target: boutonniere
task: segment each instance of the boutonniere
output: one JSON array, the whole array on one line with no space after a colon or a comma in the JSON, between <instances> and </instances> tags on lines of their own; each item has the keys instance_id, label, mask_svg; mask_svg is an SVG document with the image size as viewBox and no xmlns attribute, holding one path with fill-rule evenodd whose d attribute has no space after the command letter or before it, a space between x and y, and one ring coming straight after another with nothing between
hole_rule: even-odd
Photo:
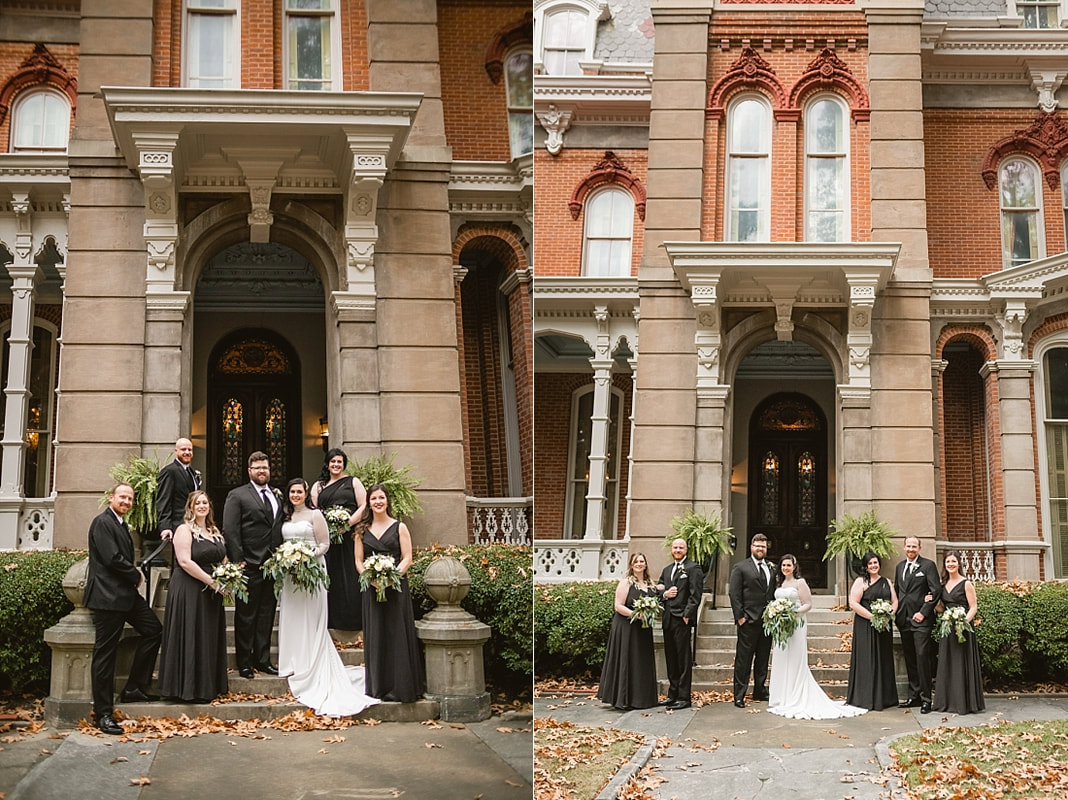
<instances>
[{"instance_id":1,"label":"boutonniere","mask_svg":"<svg viewBox=\"0 0 1068 800\"><path fill-rule=\"evenodd\" d=\"M272 492L277 500L282 501L282 494L279 489L275 487L271 487Z\"/></svg>"},{"instance_id":2,"label":"boutonniere","mask_svg":"<svg viewBox=\"0 0 1068 800\"><path fill-rule=\"evenodd\" d=\"M198 483L202 482L202 475L201 471L197 469L192 470L194 476Z\"/></svg>"}]
</instances>

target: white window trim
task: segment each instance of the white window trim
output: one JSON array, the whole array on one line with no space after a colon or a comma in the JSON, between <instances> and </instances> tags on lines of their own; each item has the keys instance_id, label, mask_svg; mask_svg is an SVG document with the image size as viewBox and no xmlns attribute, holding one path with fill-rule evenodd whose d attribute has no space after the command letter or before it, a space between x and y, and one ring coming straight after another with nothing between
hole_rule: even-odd
<instances>
[{"instance_id":1,"label":"white window trim","mask_svg":"<svg viewBox=\"0 0 1068 800\"><path fill-rule=\"evenodd\" d=\"M231 85L224 88L233 89L241 88L241 0L234 0L233 8L226 8L216 9L197 6L195 11L191 11L189 7L189 0L183 0L182 28L181 83L182 87L189 87L190 80L188 58L190 50L190 28L189 24L190 16L194 13L201 15L233 15L233 37L232 46L233 56Z\"/></svg>"},{"instance_id":2,"label":"white window trim","mask_svg":"<svg viewBox=\"0 0 1068 800\"><path fill-rule=\"evenodd\" d=\"M584 35L585 52L581 62L592 62L598 22L610 19L610 11L607 0L544 0L540 3L535 3L534 14L534 68L536 72L544 72L544 47L543 38L545 18L554 13L565 10L577 10L586 14L586 28Z\"/></svg>"},{"instance_id":3,"label":"white window trim","mask_svg":"<svg viewBox=\"0 0 1068 800\"><path fill-rule=\"evenodd\" d=\"M579 420L578 419L579 400L587 394L593 394L596 389L592 381L572 391L568 443L568 450L563 527L564 539L579 540L584 536L573 537L570 527L574 508L574 497L576 446ZM606 461L605 496L610 499L609 484L616 483L615 503L606 501L606 507L602 522L603 531L612 534L606 541L616 540L615 534L617 530L621 465L622 458L618 454L615 461L615 475L608 474ZM619 418L616 431L616 441L607 443L608 451L621 454L623 426L631 421L624 417L625 405L623 391L610 383L609 416L611 412L612 398L619 399ZM585 514L583 514L583 535L585 532ZM588 480L584 494L588 493Z\"/></svg>"},{"instance_id":4,"label":"white window trim","mask_svg":"<svg viewBox=\"0 0 1068 800\"><path fill-rule=\"evenodd\" d=\"M805 183L803 191L803 238L808 242L809 222L809 209L808 205L809 195L809 172L808 129L807 122L809 112L813 105L824 100L830 100L838 105L842 115L844 151L842 155L844 160L844 186L843 213L845 238L839 241L848 242L852 240L851 197L852 192L851 171L851 138L850 111L848 107L838 95L831 93L821 93L810 98L805 106L802 132L804 160L803 179Z\"/></svg>"},{"instance_id":5,"label":"white window trim","mask_svg":"<svg viewBox=\"0 0 1068 800\"><path fill-rule=\"evenodd\" d=\"M61 153L66 152L69 145L72 108L69 98L65 94L46 84L41 84L36 86L28 87L19 93L12 105L11 116L9 151L13 153ZM67 122L63 146L20 146L16 144L20 115L24 104L33 98L40 95L49 95L59 99L67 109Z\"/></svg>"},{"instance_id":6,"label":"white window trim","mask_svg":"<svg viewBox=\"0 0 1068 800\"><path fill-rule=\"evenodd\" d=\"M290 16L329 16L331 20L330 31L331 61L331 71L329 87L324 91L338 91L342 90L341 65L342 61L339 0L331 0L331 7L330 11L322 10L310 10L300 9L295 13L287 7L287 0L282 0L282 24L281 28L282 48L282 78L284 88L290 89L289 64L289 34L288 22Z\"/></svg>"},{"instance_id":7,"label":"white window trim","mask_svg":"<svg viewBox=\"0 0 1068 800\"><path fill-rule=\"evenodd\" d=\"M503 62L505 66L503 73L505 84L506 110L506 121L509 131L509 140L510 152L513 160L533 152L533 128L534 120L533 97L533 89L531 95L531 104L529 109L532 139L532 146L530 151L516 152L514 144L511 140L511 116L513 112L513 108L510 103L510 90L507 66L508 61L513 55L531 54L531 68L534 69L533 60L533 54L530 47L524 45L510 49L505 55Z\"/></svg>"},{"instance_id":8,"label":"white window trim","mask_svg":"<svg viewBox=\"0 0 1068 800\"><path fill-rule=\"evenodd\" d=\"M1007 4L1006 9L1008 18L1018 20L1019 27L1023 28L1023 15L1018 6L1017 0L1007 0ZM1059 28L1063 29L1068 26L1068 0L1060 0L1057 4L1058 8L1058 16ZM1050 30L1055 30L1058 28L1051 28Z\"/></svg>"},{"instance_id":9,"label":"white window trim","mask_svg":"<svg viewBox=\"0 0 1068 800\"><path fill-rule=\"evenodd\" d=\"M746 100L756 100L765 106L769 128L767 132L768 150L766 158L768 167L765 175L762 196L766 201L763 207L762 223L766 235L757 241L762 242L769 242L771 237L771 179L773 164L773 120L771 104L764 95L757 93L746 93L732 99L725 116L727 128L726 145L726 161L724 165L724 181L723 207L724 215L724 241L735 242L731 219L731 167L733 156L731 137L732 133L732 114L737 105Z\"/></svg>"},{"instance_id":10,"label":"white window trim","mask_svg":"<svg viewBox=\"0 0 1068 800\"><path fill-rule=\"evenodd\" d=\"M1050 350L1068 347L1068 331L1061 331L1044 339L1036 345L1033 358L1036 367L1035 376L1035 412L1037 443L1037 450L1040 459L1039 480L1040 487L1039 510L1043 534L1043 542L1048 546L1044 548L1045 575L1068 579L1068 575L1056 576L1052 527L1050 516L1050 494L1046 427L1049 420L1046 404L1046 388L1045 357Z\"/></svg>"},{"instance_id":11,"label":"white window trim","mask_svg":"<svg viewBox=\"0 0 1068 800\"><path fill-rule=\"evenodd\" d=\"M53 323L34 316L30 336L32 341L35 328L42 328L50 333L51 343L48 356L49 389L42 401L45 414L43 421L48 423L38 430L47 431L47 436L39 439L38 447L43 456L39 457L38 473L46 475L46 492L42 495L36 495L36 487L32 493L25 486L26 475L23 463L20 491L23 497L49 497L53 492L52 462L53 456L53 443L56 435L55 424L58 409L54 407L54 397L58 388L56 367L57 363L59 342L59 330ZM8 320L0 325L0 348L9 336L12 322ZM6 420L0 414L0 433L5 435ZM0 380L0 386L7 382L8 377L5 373ZM31 365L34 353L31 345L29 356ZM23 439L25 440L26 430L23 430ZM23 462L26 456L26 451L23 451ZM29 421L27 407L27 430ZM8 368L10 369L10 350Z\"/></svg>"},{"instance_id":12,"label":"white window trim","mask_svg":"<svg viewBox=\"0 0 1068 800\"><path fill-rule=\"evenodd\" d=\"M629 277L633 270L634 246L634 227L635 199L629 191L617 185L611 184L599 187L586 198L583 207L583 231L581 275L593 278L605 278ZM594 199L609 192L617 192L626 195L630 200L631 207L630 220L630 255L627 262L625 271L621 274L594 276L589 274L589 245L590 239L588 230L589 216L587 212ZM622 237L618 239L609 239L599 238L599 241L622 241Z\"/></svg>"},{"instance_id":13,"label":"white window trim","mask_svg":"<svg viewBox=\"0 0 1068 800\"><path fill-rule=\"evenodd\" d=\"M1030 261L1035 261L1046 257L1043 179L1043 173L1041 167L1033 158L1020 154L1015 154L1002 159L997 166L998 184L997 188L999 205L998 224L999 240L1002 251L1002 269L1008 269L1018 265L1013 265L1011 255L1006 263L1005 255L1004 228L1003 216L1006 208L1002 204L1000 178L1002 170L1006 164L1017 161L1026 162L1034 169L1036 177L1036 211L1038 223L1038 251Z\"/></svg>"}]
</instances>

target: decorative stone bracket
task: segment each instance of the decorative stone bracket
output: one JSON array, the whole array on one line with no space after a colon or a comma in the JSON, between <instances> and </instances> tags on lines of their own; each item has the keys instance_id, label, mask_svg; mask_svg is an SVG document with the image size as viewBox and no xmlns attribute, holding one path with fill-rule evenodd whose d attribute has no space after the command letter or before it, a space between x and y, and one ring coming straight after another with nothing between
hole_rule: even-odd
<instances>
[{"instance_id":1,"label":"decorative stone bracket","mask_svg":"<svg viewBox=\"0 0 1068 800\"><path fill-rule=\"evenodd\" d=\"M374 259L375 247L379 233L376 223L378 196L387 172L387 157L392 141L387 137L369 136L348 132L347 138L352 160L352 175L346 200L345 237L346 259L342 285L349 293L360 297L373 307L375 294Z\"/></svg>"},{"instance_id":2,"label":"decorative stone bracket","mask_svg":"<svg viewBox=\"0 0 1068 800\"><path fill-rule=\"evenodd\" d=\"M550 104L547 111L535 111L537 119L547 134L545 146L547 151L554 156L558 155L564 146L563 133L569 128L573 111L567 110L559 110L555 104Z\"/></svg>"},{"instance_id":3,"label":"decorative stone bracket","mask_svg":"<svg viewBox=\"0 0 1068 800\"><path fill-rule=\"evenodd\" d=\"M703 275L691 286L691 300L695 309L696 321L695 344L698 359L697 370L697 387L699 391L719 384L719 363L721 343L721 330L719 322L720 309L717 304L717 293L720 276L717 272Z\"/></svg>"},{"instance_id":4,"label":"decorative stone bracket","mask_svg":"<svg viewBox=\"0 0 1068 800\"><path fill-rule=\"evenodd\" d=\"M147 292L152 293L173 291L175 278L175 249L178 236L177 211L177 195L174 170L174 154L178 139L178 131L136 138L135 143L138 153L138 172L144 188L145 212L144 234L147 260Z\"/></svg>"},{"instance_id":5,"label":"decorative stone bracket","mask_svg":"<svg viewBox=\"0 0 1068 800\"><path fill-rule=\"evenodd\" d=\"M871 327L873 311L880 277L877 272L867 273L856 273L847 271L846 278L849 288L849 303L847 341L849 385L856 387L871 387L870 356L873 340Z\"/></svg>"}]
</instances>

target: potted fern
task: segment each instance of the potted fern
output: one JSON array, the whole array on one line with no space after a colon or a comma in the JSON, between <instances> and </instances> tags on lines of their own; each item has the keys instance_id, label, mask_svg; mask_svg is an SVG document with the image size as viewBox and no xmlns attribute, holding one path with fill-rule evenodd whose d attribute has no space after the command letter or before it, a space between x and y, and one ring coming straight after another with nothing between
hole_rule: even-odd
<instances>
[{"instance_id":1,"label":"potted fern","mask_svg":"<svg viewBox=\"0 0 1068 800\"><path fill-rule=\"evenodd\" d=\"M899 533L886 522L879 520L874 509L856 515L844 514L838 519L832 520L827 538L827 547L823 560L827 561L840 554L846 554L851 568L857 576L865 573L860 560L866 553L871 552L884 559L896 550L892 538Z\"/></svg>"},{"instance_id":2,"label":"potted fern","mask_svg":"<svg viewBox=\"0 0 1068 800\"><path fill-rule=\"evenodd\" d=\"M125 462L116 463L108 471L113 483L127 483L134 489L134 503L124 518L142 553L150 552L157 546L156 535L157 520L155 502L157 487L157 477L161 467L157 456L148 458L131 453ZM106 492L99 504L101 508L107 504L108 498Z\"/></svg>"},{"instance_id":3,"label":"potted fern","mask_svg":"<svg viewBox=\"0 0 1068 800\"><path fill-rule=\"evenodd\" d=\"M712 585L714 589L718 569L719 555L731 556L734 550L731 527L723 525L720 511L699 511L692 508L671 520L672 533L665 540L665 546L669 548L673 539L680 538L687 542L688 556L700 565L707 580L709 575L713 574Z\"/></svg>"},{"instance_id":4,"label":"potted fern","mask_svg":"<svg viewBox=\"0 0 1068 800\"><path fill-rule=\"evenodd\" d=\"M398 519L405 519L423 511L418 499L417 488L423 480L412 476L410 466L396 468L393 463L396 453L387 456L375 455L362 462L350 458L346 472L360 480L367 489L379 483L385 487L394 516Z\"/></svg>"}]
</instances>

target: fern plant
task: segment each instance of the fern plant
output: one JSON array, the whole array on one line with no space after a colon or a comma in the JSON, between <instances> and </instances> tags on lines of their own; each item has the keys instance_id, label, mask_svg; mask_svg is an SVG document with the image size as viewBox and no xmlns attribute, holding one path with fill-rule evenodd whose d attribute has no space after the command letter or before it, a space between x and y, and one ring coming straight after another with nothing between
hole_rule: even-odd
<instances>
[{"instance_id":1,"label":"fern plant","mask_svg":"<svg viewBox=\"0 0 1068 800\"><path fill-rule=\"evenodd\" d=\"M152 538L156 529L157 520L155 504L157 485L157 477L161 467L158 458L158 453L152 458L146 458L131 453L126 462L115 463L109 470L109 475L114 483L126 483L132 486L134 493L134 503L124 519L131 530L139 532L142 536ZM99 503L102 508L109 501L106 493Z\"/></svg>"},{"instance_id":2,"label":"fern plant","mask_svg":"<svg viewBox=\"0 0 1068 800\"><path fill-rule=\"evenodd\" d=\"M680 538L686 541L689 557L699 564L706 565L718 554L729 556L733 554L731 543L731 527L723 525L719 511L708 511L700 512L695 509L689 509L686 513L671 520L672 534L665 538L665 547L670 548L673 539Z\"/></svg>"},{"instance_id":3,"label":"fern plant","mask_svg":"<svg viewBox=\"0 0 1068 800\"><path fill-rule=\"evenodd\" d=\"M827 541L827 547L823 560L827 561L841 553L848 553L853 559L859 559L869 552L874 553L884 559L896 550L892 538L899 533L887 523L878 519L875 510L868 510L859 515L843 514L840 519L832 520Z\"/></svg>"},{"instance_id":4,"label":"fern plant","mask_svg":"<svg viewBox=\"0 0 1068 800\"><path fill-rule=\"evenodd\" d=\"M393 463L396 453L387 456L375 455L362 462L350 459L346 470L347 474L358 478L368 490L373 485L382 484L386 489L394 516L398 519L405 519L423 511L419 501L416 489L423 481L411 475L411 467L407 466L398 469Z\"/></svg>"}]
</instances>

